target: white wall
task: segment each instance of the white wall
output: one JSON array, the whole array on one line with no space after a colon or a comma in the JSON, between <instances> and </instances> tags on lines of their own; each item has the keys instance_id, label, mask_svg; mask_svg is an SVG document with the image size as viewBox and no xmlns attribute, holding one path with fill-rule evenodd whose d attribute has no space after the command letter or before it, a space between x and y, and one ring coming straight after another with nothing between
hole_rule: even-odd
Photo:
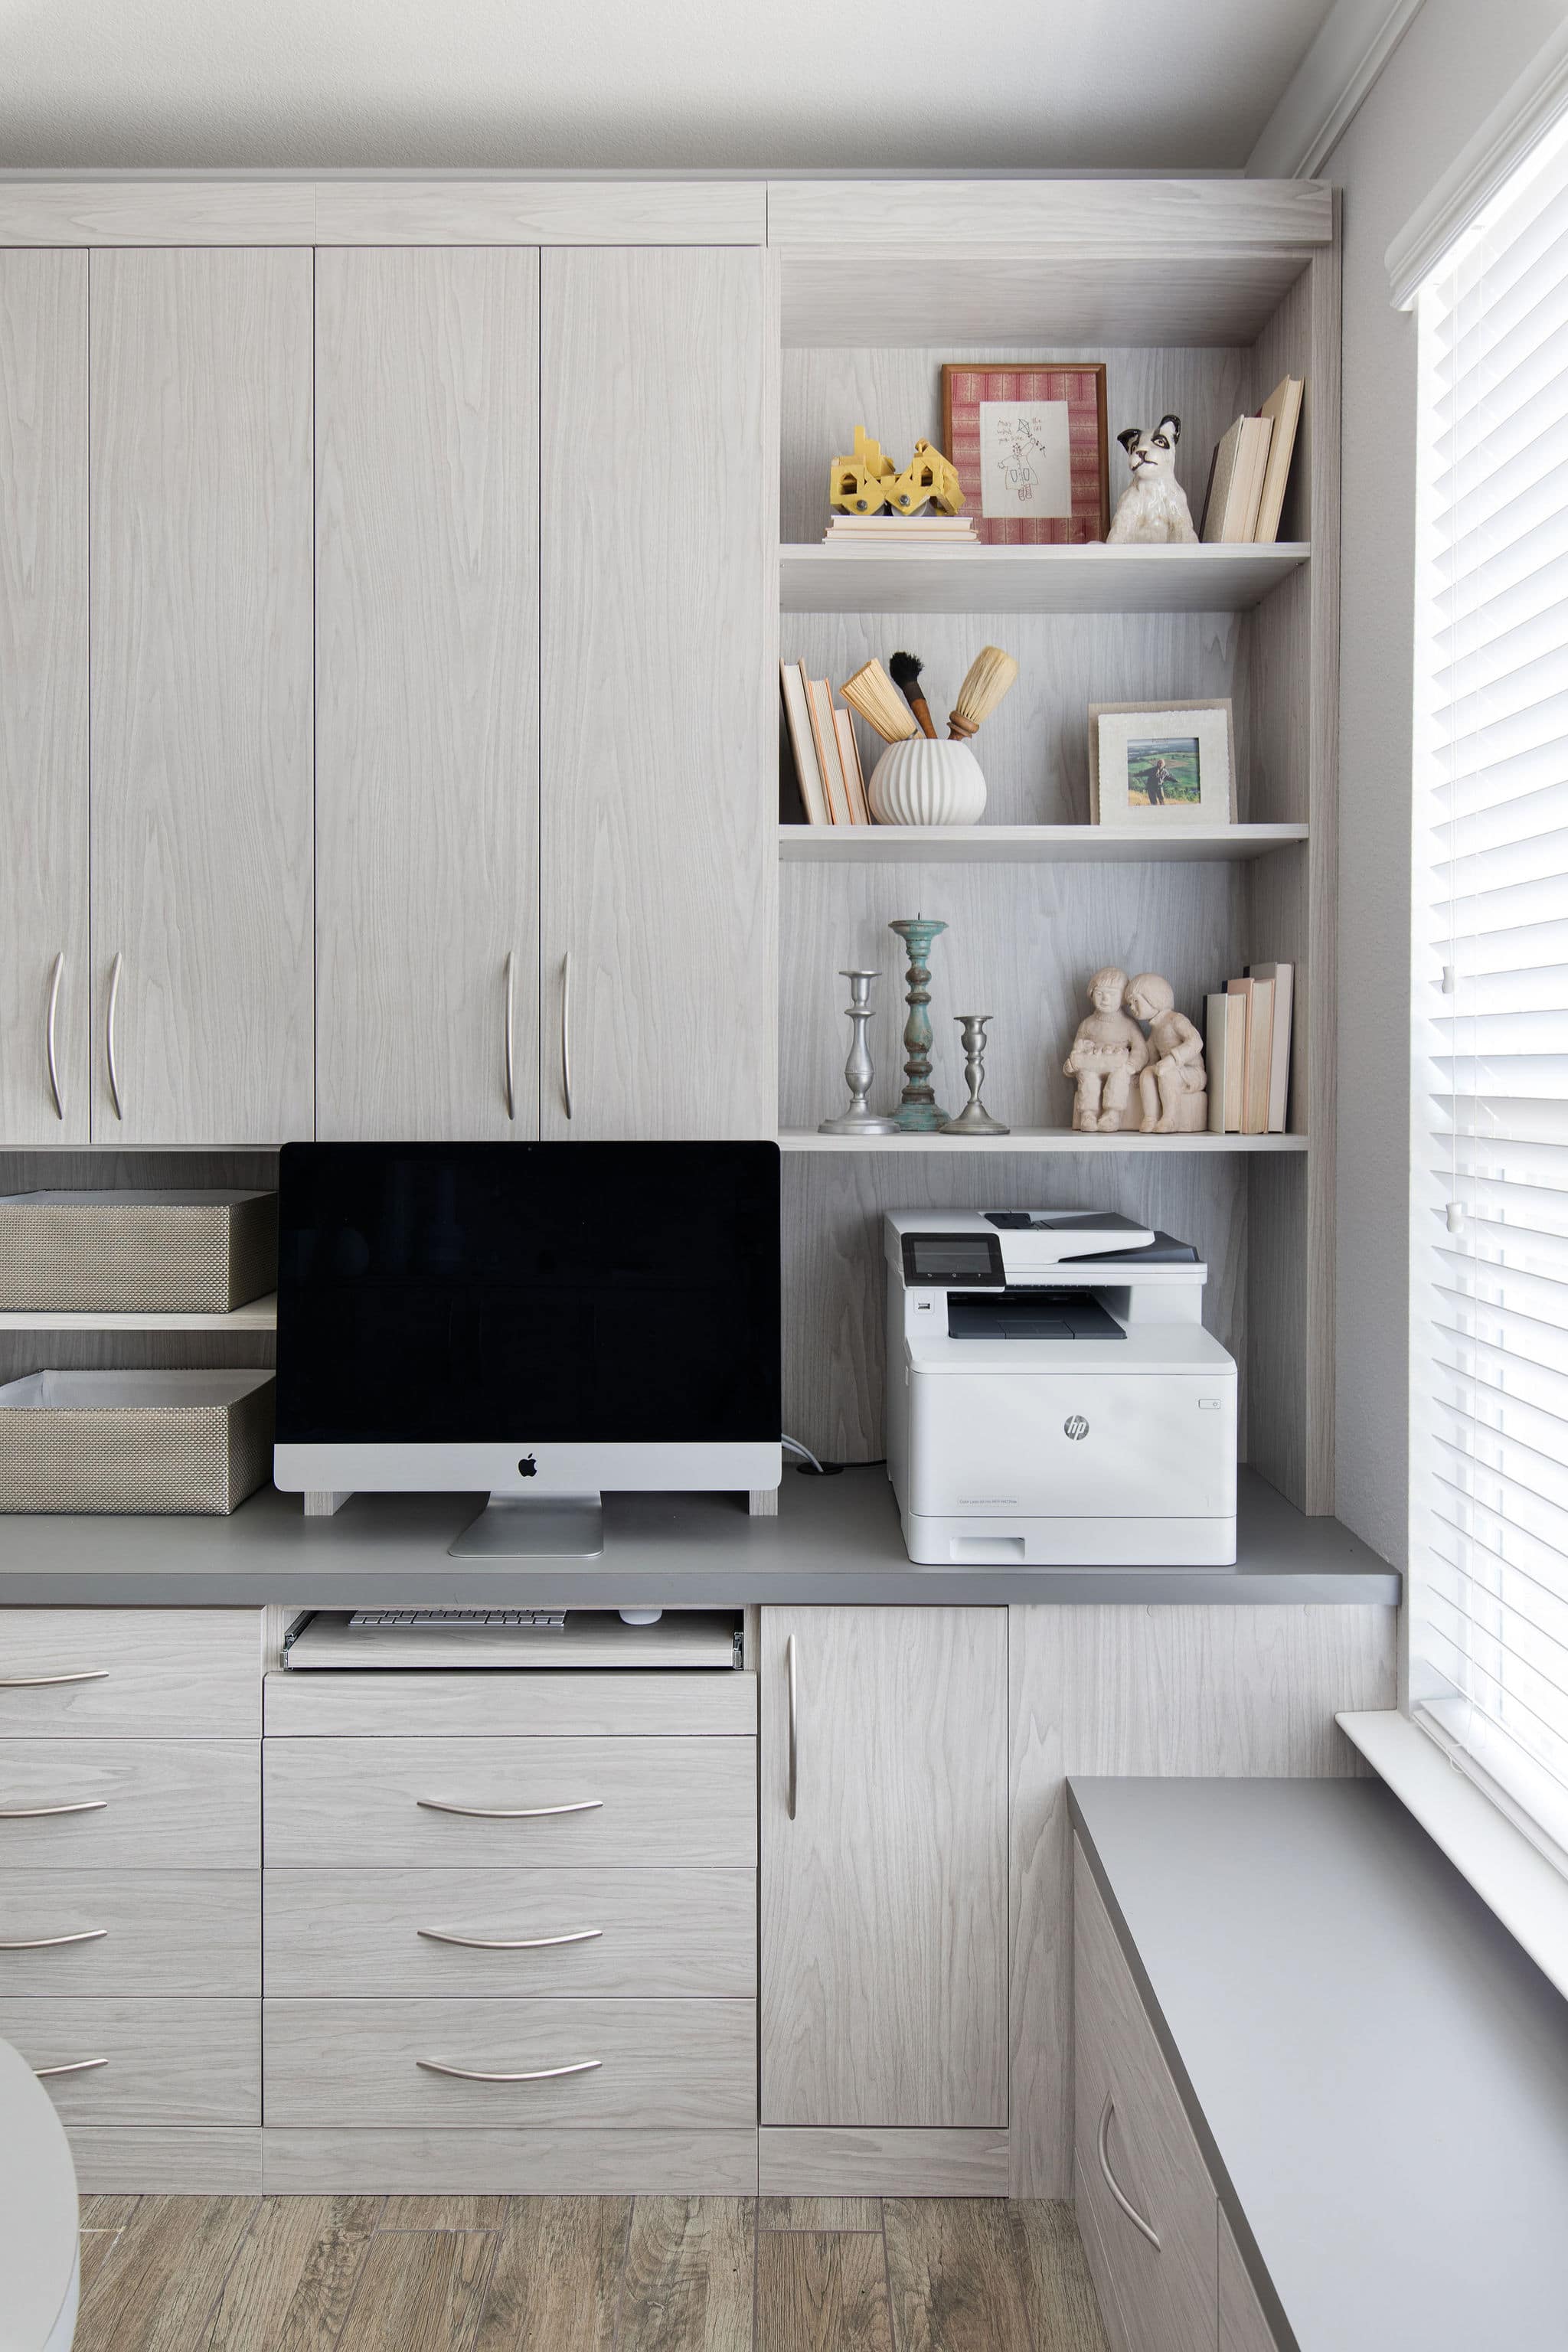
<instances>
[{"instance_id":1,"label":"white wall","mask_svg":"<svg viewBox=\"0 0 1568 2352\"><path fill-rule=\"evenodd\" d=\"M1406 1393L1412 640L1415 383L1415 319L1390 308L1384 248L1563 19L1563 0L1426 0L1383 74L1321 173L1344 188L1344 463L1339 949L1340 1028L1338 1168L1337 1483L1339 1514L1383 1554L1403 1565L1406 1553Z\"/></svg>"}]
</instances>

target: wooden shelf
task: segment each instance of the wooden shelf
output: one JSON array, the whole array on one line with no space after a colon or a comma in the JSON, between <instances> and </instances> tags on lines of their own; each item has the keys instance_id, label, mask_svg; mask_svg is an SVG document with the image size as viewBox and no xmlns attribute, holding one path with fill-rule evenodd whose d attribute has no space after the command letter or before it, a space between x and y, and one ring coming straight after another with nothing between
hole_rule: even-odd
<instances>
[{"instance_id":1,"label":"wooden shelf","mask_svg":"<svg viewBox=\"0 0 1568 2352\"><path fill-rule=\"evenodd\" d=\"M1201 825L1128 835L1091 825L926 827L899 826L841 827L783 824L778 828L781 862L852 866L973 864L1138 864L1249 860L1309 838L1305 824Z\"/></svg>"},{"instance_id":2,"label":"wooden shelf","mask_svg":"<svg viewBox=\"0 0 1568 2352\"><path fill-rule=\"evenodd\" d=\"M1298 541L1256 545L995 547L782 545L779 551L779 596L784 613L1019 613L1068 614L1242 610L1255 605L1310 559L1310 546Z\"/></svg>"},{"instance_id":3,"label":"wooden shelf","mask_svg":"<svg viewBox=\"0 0 1568 2352\"><path fill-rule=\"evenodd\" d=\"M0 1312L0 1329L37 1331L176 1331L212 1334L238 1334L276 1330L278 1300L274 1292L226 1313L74 1313L11 1311Z\"/></svg>"},{"instance_id":4,"label":"wooden shelf","mask_svg":"<svg viewBox=\"0 0 1568 2352\"><path fill-rule=\"evenodd\" d=\"M1018 1129L1003 1137L963 1138L941 1134L864 1138L825 1135L812 1129L782 1129L777 1139L784 1152L839 1152L918 1156L932 1152L986 1153L1134 1152L1197 1156L1233 1153L1305 1152L1309 1139L1300 1134L1235 1135L1144 1135L1137 1131L1088 1135L1069 1129Z\"/></svg>"}]
</instances>

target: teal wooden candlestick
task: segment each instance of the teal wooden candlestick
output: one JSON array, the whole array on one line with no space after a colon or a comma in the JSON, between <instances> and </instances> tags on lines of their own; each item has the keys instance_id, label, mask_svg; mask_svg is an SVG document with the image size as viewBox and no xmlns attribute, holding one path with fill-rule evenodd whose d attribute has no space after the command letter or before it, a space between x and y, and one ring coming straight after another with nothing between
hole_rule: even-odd
<instances>
[{"instance_id":1,"label":"teal wooden candlestick","mask_svg":"<svg viewBox=\"0 0 1568 2352\"><path fill-rule=\"evenodd\" d=\"M919 916L893 920L888 927L901 938L909 961L907 1001L910 1009L903 1033L906 1080L896 1116L900 1132L932 1133L945 1125L947 1114L938 1106L931 1082L932 1031L928 1011L930 972L927 961L934 939L947 929L945 922Z\"/></svg>"}]
</instances>

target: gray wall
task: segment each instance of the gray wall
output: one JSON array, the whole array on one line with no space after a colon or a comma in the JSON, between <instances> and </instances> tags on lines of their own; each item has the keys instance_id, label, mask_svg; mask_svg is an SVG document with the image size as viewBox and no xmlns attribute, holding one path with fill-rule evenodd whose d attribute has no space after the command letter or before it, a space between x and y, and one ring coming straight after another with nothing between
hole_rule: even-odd
<instances>
[{"instance_id":1,"label":"gray wall","mask_svg":"<svg viewBox=\"0 0 1568 2352\"><path fill-rule=\"evenodd\" d=\"M1338 1190L1338 1514L1387 1558L1405 1563L1406 1537L1412 621L1415 476L1415 330L1414 316L1392 310L1383 256L1388 244L1562 20L1563 0L1426 0L1376 85L1321 173L1344 188L1344 414Z\"/></svg>"}]
</instances>

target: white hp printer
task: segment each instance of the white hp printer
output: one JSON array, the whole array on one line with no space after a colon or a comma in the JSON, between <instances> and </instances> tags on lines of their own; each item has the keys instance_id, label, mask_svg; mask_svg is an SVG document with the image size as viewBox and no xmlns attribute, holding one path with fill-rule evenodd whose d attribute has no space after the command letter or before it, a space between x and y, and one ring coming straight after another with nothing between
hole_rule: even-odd
<instances>
[{"instance_id":1,"label":"white hp printer","mask_svg":"<svg viewBox=\"0 0 1568 2352\"><path fill-rule=\"evenodd\" d=\"M1110 1212L941 1210L889 1213L884 1227L888 1269L887 1453L908 1549L915 1563L1227 1566L1236 1562L1237 1364L1200 1321L1206 1269L1191 1247Z\"/></svg>"}]
</instances>

